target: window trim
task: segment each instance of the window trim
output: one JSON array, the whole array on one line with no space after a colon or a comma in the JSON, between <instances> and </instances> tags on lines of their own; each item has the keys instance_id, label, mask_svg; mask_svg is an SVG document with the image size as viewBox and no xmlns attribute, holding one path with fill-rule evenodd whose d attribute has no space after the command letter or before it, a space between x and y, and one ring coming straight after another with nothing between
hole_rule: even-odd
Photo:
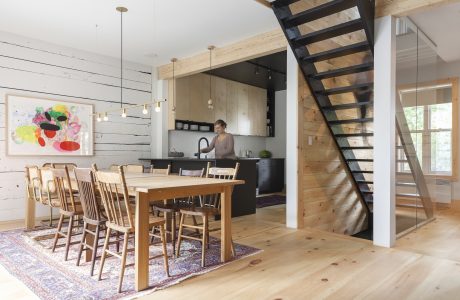
<instances>
[{"instance_id":1,"label":"window trim","mask_svg":"<svg viewBox=\"0 0 460 300\"><path fill-rule=\"evenodd\" d=\"M448 84L452 85L452 150L452 171L451 175L425 174L425 176L431 178L446 179L452 181L457 181L458 175L458 124L458 117L459 113L458 104L459 88L458 77L451 77L442 79L426 82L415 84L405 84L397 86L397 92L398 100L401 101L400 96L400 90L417 89L439 85ZM423 166L421 166L424 173L427 169ZM424 130L416 130L422 132L426 131Z\"/></svg>"}]
</instances>

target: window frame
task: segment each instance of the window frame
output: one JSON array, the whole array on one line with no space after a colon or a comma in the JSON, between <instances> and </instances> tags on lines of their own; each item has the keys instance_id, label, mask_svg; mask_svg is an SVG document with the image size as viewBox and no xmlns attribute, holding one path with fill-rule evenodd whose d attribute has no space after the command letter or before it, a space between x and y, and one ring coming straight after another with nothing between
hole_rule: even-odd
<instances>
[{"instance_id":1,"label":"window frame","mask_svg":"<svg viewBox=\"0 0 460 300\"><path fill-rule=\"evenodd\" d=\"M430 119L429 105L423 106L423 113L424 117L423 122L423 129L417 129L410 132L413 133L422 133L422 154L425 158L427 151L429 154L429 159L422 159L422 166L421 166L425 176L434 178L445 179L452 181L456 181L458 177L458 117L459 113L458 106L458 96L459 92L458 77L454 77L422 83L399 85L397 89L398 100L401 101L401 91L412 89L416 89L430 87L440 85L450 84L452 91L452 126L451 130L445 129L431 129L429 125ZM451 131L451 165L452 171L450 175L439 173L431 173L431 132L444 132L446 131ZM402 166L403 163L398 163L397 171L410 173L410 171L406 171ZM398 160L399 158L399 152L398 154Z\"/></svg>"}]
</instances>

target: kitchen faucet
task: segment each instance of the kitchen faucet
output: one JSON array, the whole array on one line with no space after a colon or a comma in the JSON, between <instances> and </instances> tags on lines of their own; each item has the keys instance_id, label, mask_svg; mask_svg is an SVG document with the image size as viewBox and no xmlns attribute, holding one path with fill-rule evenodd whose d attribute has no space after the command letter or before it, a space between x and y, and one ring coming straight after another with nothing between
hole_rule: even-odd
<instances>
[{"instance_id":1,"label":"kitchen faucet","mask_svg":"<svg viewBox=\"0 0 460 300\"><path fill-rule=\"evenodd\" d=\"M203 141L204 139L208 148L209 146L209 142L207 138L205 137L201 137L198 142L198 151L196 155L198 159L201 159L200 154L201 156L201 150L200 152L201 147L200 147L202 139Z\"/></svg>"}]
</instances>

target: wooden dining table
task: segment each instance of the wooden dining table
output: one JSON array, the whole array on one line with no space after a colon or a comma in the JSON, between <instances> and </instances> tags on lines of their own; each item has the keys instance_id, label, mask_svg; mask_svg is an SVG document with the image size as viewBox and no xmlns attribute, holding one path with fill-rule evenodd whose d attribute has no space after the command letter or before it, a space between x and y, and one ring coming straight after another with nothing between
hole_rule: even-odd
<instances>
[{"instance_id":1,"label":"wooden dining table","mask_svg":"<svg viewBox=\"0 0 460 300\"><path fill-rule=\"evenodd\" d=\"M221 262L227 262L232 258L231 207L232 192L235 185L245 184L244 180L230 180L207 178L192 177L171 175L162 175L143 173L126 173L125 176L129 194L136 197L135 222L135 285L136 291L140 291L149 287L149 208L150 201L161 201L169 199L200 195L217 194L221 194ZM35 202L27 201L26 220L35 220L35 209L30 207L31 205L35 206ZM72 187L77 186L73 178L72 180ZM31 222L29 221L26 227L30 227Z\"/></svg>"}]
</instances>

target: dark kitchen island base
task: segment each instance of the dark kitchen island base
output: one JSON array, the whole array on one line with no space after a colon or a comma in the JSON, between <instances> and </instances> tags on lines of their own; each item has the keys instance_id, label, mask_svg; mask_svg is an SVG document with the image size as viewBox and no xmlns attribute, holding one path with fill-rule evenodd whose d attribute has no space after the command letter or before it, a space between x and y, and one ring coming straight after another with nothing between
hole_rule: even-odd
<instances>
[{"instance_id":1,"label":"dark kitchen island base","mask_svg":"<svg viewBox=\"0 0 460 300\"><path fill-rule=\"evenodd\" d=\"M182 158L167 158L163 159L139 159L144 162L144 164L148 163L156 168L165 168L169 165L171 165L171 173L179 173L179 169L195 170L205 168L210 161L212 167L234 168L238 161L240 164L240 168L237 175L237 179L244 180L246 184L236 186L232 195L232 217L235 217L252 214L256 213L256 187L257 171L256 164L259 159L204 159Z\"/></svg>"}]
</instances>

